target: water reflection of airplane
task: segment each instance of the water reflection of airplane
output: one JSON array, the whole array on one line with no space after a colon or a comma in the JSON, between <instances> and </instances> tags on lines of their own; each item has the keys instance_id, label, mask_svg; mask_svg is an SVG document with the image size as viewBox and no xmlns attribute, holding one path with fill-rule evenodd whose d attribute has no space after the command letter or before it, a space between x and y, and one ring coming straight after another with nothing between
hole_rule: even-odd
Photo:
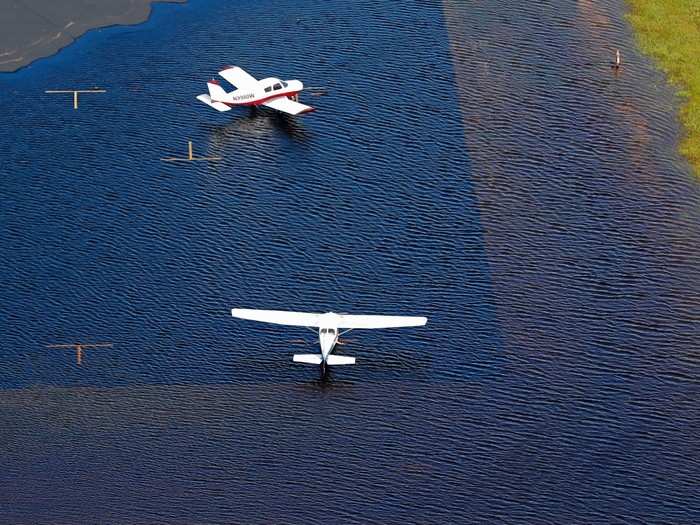
<instances>
[{"instance_id":1,"label":"water reflection of airplane","mask_svg":"<svg viewBox=\"0 0 700 525\"><path fill-rule=\"evenodd\" d=\"M308 139L309 135L301 123L286 115L277 113L262 113L253 108L251 114L237 118L223 125L212 125L206 126L210 133L210 145L217 154L223 154L218 148L235 143L245 142L248 147L258 138L264 138L270 135L270 131L279 130L292 140L302 143Z\"/></svg>"},{"instance_id":2,"label":"water reflection of airplane","mask_svg":"<svg viewBox=\"0 0 700 525\"><path fill-rule=\"evenodd\" d=\"M217 80L211 80L207 83L209 94L203 94L196 97L200 101L221 112L229 111L232 107L249 106L263 106L292 115L298 115L314 111L313 107L298 102L298 95L303 89L303 83L298 80L283 81L273 77L258 80L241 68L234 66L229 66L218 73L237 89L227 93Z\"/></svg>"},{"instance_id":3,"label":"water reflection of airplane","mask_svg":"<svg viewBox=\"0 0 700 525\"><path fill-rule=\"evenodd\" d=\"M58 344L46 345L46 348L73 348L76 350L77 364L81 366L82 360L82 353L84 349L91 348L107 347L111 347L114 345L111 343L105 343L83 344L78 343L76 344Z\"/></svg>"}]
</instances>

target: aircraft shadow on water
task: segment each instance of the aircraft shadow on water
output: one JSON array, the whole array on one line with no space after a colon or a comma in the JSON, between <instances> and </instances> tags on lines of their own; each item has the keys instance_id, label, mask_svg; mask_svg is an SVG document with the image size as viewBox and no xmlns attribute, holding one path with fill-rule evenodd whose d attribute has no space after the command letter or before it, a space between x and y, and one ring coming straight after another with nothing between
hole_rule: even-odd
<instances>
[{"instance_id":1,"label":"aircraft shadow on water","mask_svg":"<svg viewBox=\"0 0 700 525\"><path fill-rule=\"evenodd\" d=\"M256 108L250 108L247 115L241 116L221 125L210 125L205 128L210 134L212 146L222 146L243 140L247 140L266 137L272 132L279 131L289 138L302 143L309 140L309 132L293 117L278 113Z\"/></svg>"}]
</instances>

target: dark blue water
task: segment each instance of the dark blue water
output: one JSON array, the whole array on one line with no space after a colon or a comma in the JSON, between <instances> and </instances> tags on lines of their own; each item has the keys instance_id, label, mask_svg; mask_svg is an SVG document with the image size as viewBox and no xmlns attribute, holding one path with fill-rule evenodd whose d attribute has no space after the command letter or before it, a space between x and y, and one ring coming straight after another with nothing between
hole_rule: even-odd
<instances>
[{"instance_id":1,"label":"dark blue water","mask_svg":"<svg viewBox=\"0 0 700 525\"><path fill-rule=\"evenodd\" d=\"M698 385L700 190L677 149L676 101L663 79L635 49L620 2L552 4L515 8L504 2L192 2L183 6L158 5L147 24L93 31L60 53L0 79L2 199L0 333L0 523L695 523L699 521ZM233 320L228 311L235 306L320 311L428 315L427 328L353 333L341 352L358 357L358 365L333 369L327 381L319 381L317 368L291 364L292 353L317 351L312 332ZM258 77L274 75L328 88L328 96L302 95L318 112L298 120L243 109L219 114L193 99L223 64L239 64ZM114 348L88 350L79 368L71 352L44 348L47 343L109 340ZM219 163L168 164L158 159L185 152L190 139L197 154L223 156ZM104 87L108 94L83 96L77 112L66 98L43 90L71 87ZM616 78L607 67L612 41L630 65Z\"/></svg>"}]
</instances>

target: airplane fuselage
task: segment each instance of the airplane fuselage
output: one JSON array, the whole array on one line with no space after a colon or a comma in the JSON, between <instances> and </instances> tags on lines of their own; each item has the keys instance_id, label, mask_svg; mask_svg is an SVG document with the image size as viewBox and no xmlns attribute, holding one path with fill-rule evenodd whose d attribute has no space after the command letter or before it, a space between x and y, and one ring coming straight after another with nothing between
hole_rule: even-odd
<instances>
[{"instance_id":1,"label":"airplane fuselage","mask_svg":"<svg viewBox=\"0 0 700 525\"><path fill-rule=\"evenodd\" d=\"M322 315L322 321L319 327L319 341L323 362L325 363L338 341L339 332L338 328L339 320L339 316L333 312L329 312Z\"/></svg>"},{"instance_id":2,"label":"airplane fuselage","mask_svg":"<svg viewBox=\"0 0 700 525\"><path fill-rule=\"evenodd\" d=\"M329 327L320 327L319 330L319 345L320 343L322 357L324 362L327 361L328 356L333 350L337 342L338 338L338 332L337 328Z\"/></svg>"},{"instance_id":3,"label":"airplane fuselage","mask_svg":"<svg viewBox=\"0 0 700 525\"><path fill-rule=\"evenodd\" d=\"M295 100L298 95L303 89L303 83L298 80L281 81L275 78L268 78L259 81L257 85L252 88L241 88L216 98L215 102L221 102L231 107L240 106L256 106L261 105L270 100L282 96Z\"/></svg>"}]
</instances>

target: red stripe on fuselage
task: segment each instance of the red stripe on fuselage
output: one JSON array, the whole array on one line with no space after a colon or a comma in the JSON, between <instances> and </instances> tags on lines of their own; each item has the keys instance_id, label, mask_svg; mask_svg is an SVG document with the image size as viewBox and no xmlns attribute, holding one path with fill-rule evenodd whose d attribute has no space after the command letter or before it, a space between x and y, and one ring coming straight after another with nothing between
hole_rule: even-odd
<instances>
[{"instance_id":1,"label":"red stripe on fuselage","mask_svg":"<svg viewBox=\"0 0 700 525\"><path fill-rule=\"evenodd\" d=\"M256 106L264 104L267 101L275 98L284 97L289 97L297 95L301 91L291 91L289 92L279 91L273 95L269 96L263 98L250 101L240 102L229 102L217 100L213 100L213 102L220 102L230 107L243 106Z\"/></svg>"}]
</instances>

